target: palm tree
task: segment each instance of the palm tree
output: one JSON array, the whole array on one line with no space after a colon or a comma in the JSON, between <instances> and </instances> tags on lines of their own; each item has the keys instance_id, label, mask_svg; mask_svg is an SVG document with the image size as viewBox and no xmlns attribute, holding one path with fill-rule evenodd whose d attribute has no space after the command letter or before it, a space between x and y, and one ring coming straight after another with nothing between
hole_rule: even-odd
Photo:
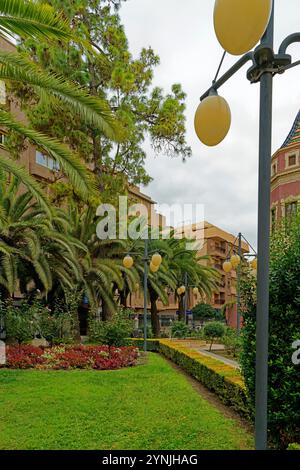
<instances>
[{"instance_id":1,"label":"palm tree","mask_svg":"<svg viewBox=\"0 0 300 470\"><path fill-rule=\"evenodd\" d=\"M124 281L123 274L125 269L122 265L120 251L124 250L124 241L120 240L100 240L96 234L96 228L98 221L95 208L91 206L87 207L80 207L79 205L72 204L69 209L70 213L70 221L72 228L72 236L80 241L83 245L87 247L87 252L78 252L78 259L82 268L82 287L89 299L92 310L96 309L101 303L102 307L102 316L103 320L109 320L116 311L118 306L116 296L117 291L123 291L124 287Z\"/></svg>"},{"instance_id":2,"label":"palm tree","mask_svg":"<svg viewBox=\"0 0 300 470\"><path fill-rule=\"evenodd\" d=\"M184 315L184 306L183 297L177 295L177 288L182 285L184 274L187 273L192 284L198 287L200 294L209 296L217 284L218 274L214 269L205 266L200 262L206 257L198 257L195 251L186 250L186 239L177 240L171 233L171 238L167 240L156 240L150 241L150 252L159 251L163 256L163 263L157 273L149 273L148 288L149 296L151 307L151 319L152 329L155 336L159 336L160 332L160 324L157 306L157 302L160 298L164 305L168 305L170 291L175 292L179 301L179 319L183 319ZM141 274L144 269L140 269Z\"/></svg>"},{"instance_id":3,"label":"palm tree","mask_svg":"<svg viewBox=\"0 0 300 470\"><path fill-rule=\"evenodd\" d=\"M115 139L117 134L116 125L110 109L106 101L90 95L83 89L72 83L67 83L65 78L49 73L20 53L0 51L0 80L24 83L32 87L34 92L49 100L50 106L52 101L65 103L86 122L91 124L105 133L107 137ZM30 1L20 0L0 0L0 37L31 37L37 39L41 39L66 41L75 40L74 35L67 23L51 6ZM92 186L91 180L85 167L80 161L67 147L56 140L34 130L19 122L6 109L0 109L0 126L5 128L6 132L13 131L25 137L44 152L57 161L72 183L86 198L90 194ZM0 146L6 152L0 156L0 168L17 176L27 187L48 213L50 212L48 202L39 185L26 171L10 158L9 149L4 145Z\"/></svg>"},{"instance_id":4,"label":"palm tree","mask_svg":"<svg viewBox=\"0 0 300 470\"><path fill-rule=\"evenodd\" d=\"M36 202L29 191L20 192L20 180L15 177L11 178L10 184L4 176L0 174L0 289L4 297L12 297L17 289L23 294L39 290L45 296L51 295L51 291L57 291L60 287L72 289L75 283L79 283L81 279L81 267L78 261L77 252L87 250L85 246L71 236L68 230L69 225L64 215L58 209L51 220L47 217L45 212Z\"/></svg>"}]
</instances>

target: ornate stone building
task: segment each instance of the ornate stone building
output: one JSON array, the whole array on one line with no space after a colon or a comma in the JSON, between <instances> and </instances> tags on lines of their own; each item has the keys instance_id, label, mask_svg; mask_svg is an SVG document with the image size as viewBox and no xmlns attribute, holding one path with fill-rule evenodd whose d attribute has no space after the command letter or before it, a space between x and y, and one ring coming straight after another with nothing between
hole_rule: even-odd
<instances>
[{"instance_id":1,"label":"ornate stone building","mask_svg":"<svg viewBox=\"0 0 300 470\"><path fill-rule=\"evenodd\" d=\"M300 110L297 115L291 130L282 146L272 157L272 165L271 170L272 174L271 185L271 223L273 228L282 217L292 216L296 212L300 202Z\"/></svg>"}]
</instances>

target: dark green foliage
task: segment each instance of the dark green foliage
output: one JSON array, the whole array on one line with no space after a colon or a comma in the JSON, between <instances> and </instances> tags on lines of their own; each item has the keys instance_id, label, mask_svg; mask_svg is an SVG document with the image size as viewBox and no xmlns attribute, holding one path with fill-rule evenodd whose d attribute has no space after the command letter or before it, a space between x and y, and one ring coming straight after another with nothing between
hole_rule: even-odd
<instances>
[{"instance_id":1,"label":"dark green foliage","mask_svg":"<svg viewBox=\"0 0 300 470\"><path fill-rule=\"evenodd\" d=\"M299 215L286 229L285 224L272 235L271 247L270 286L270 331L269 336L270 340L269 349L269 433L270 445L280 448L286 448L289 443L298 441L300 432L300 372L299 365L294 365L292 361L293 350L292 346L293 342L300 339L300 239L299 222ZM249 392L253 411L255 400L255 352L256 312L255 281L249 274L242 286L244 308L243 349L241 360L245 381Z\"/></svg>"},{"instance_id":2,"label":"dark green foliage","mask_svg":"<svg viewBox=\"0 0 300 470\"><path fill-rule=\"evenodd\" d=\"M210 346L209 350L211 351L214 341L223 337L225 334L226 329L223 323L219 322L210 322L212 323L207 323L204 328L204 332L205 338L209 339L210 341Z\"/></svg>"},{"instance_id":3,"label":"dark green foliage","mask_svg":"<svg viewBox=\"0 0 300 470\"><path fill-rule=\"evenodd\" d=\"M238 357L241 351L242 347L242 340L241 336L238 336L236 330L235 330L231 328L226 328L226 330L225 334L222 338L222 342L224 345L226 349L226 351L234 357Z\"/></svg>"},{"instance_id":4,"label":"dark green foliage","mask_svg":"<svg viewBox=\"0 0 300 470\"><path fill-rule=\"evenodd\" d=\"M7 302L7 309L5 317L5 324L7 339L10 341L15 341L19 344L21 344L32 339L33 339L35 331L36 325L36 320L33 313L36 313L36 309L30 305L27 301L23 301L17 308L11 302Z\"/></svg>"},{"instance_id":5,"label":"dark green foliage","mask_svg":"<svg viewBox=\"0 0 300 470\"><path fill-rule=\"evenodd\" d=\"M189 334L189 328L184 321L177 321L173 323L171 329L172 337L179 338L186 338Z\"/></svg>"},{"instance_id":6,"label":"dark green foliage","mask_svg":"<svg viewBox=\"0 0 300 470\"><path fill-rule=\"evenodd\" d=\"M89 341L105 345L119 347L128 345L128 339L131 335L134 327L133 321L129 319L128 312L120 310L120 311L114 314L113 318L109 321L102 322L92 319L90 320L89 325Z\"/></svg>"},{"instance_id":7,"label":"dark green foliage","mask_svg":"<svg viewBox=\"0 0 300 470\"><path fill-rule=\"evenodd\" d=\"M196 320L203 322L209 320L217 319L218 318L218 314L217 312L211 305L203 303L198 303L192 310L193 315L193 319Z\"/></svg>"},{"instance_id":8,"label":"dark green foliage","mask_svg":"<svg viewBox=\"0 0 300 470\"><path fill-rule=\"evenodd\" d=\"M151 180L144 167L146 155L143 146L146 136L150 137L151 144L156 153L162 153L181 157L185 159L191 155L191 150L185 139L185 94L179 84L174 84L166 95L161 88L152 86L154 71L159 63L159 58L151 47L143 48L135 59L131 55L125 31L116 8L121 6L122 1L114 2L103 0L90 1L48 0L56 10L62 11L78 39L82 41L81 47L71 42L66 48L59 45L27 40L21 47L30 54L32 58L47 69L62 74L87 90L94 96L107 98L118 120L122 142L116 145L105 137L101 131L94 126L90 126L71 112L67 105L62 109L52 108L41 100L36 99L31 89L24 87L18 92L27 110L30 121L40 130L48 134L62 138L85 160L94 164L94 171L99 186L106 199L111 199L127 187L127 181L136 184L146 184ZM87 52L84 47L93 48L93 53Z\"/></svg>"},{"instance_id":9,"label":"dark green foliage","mask_svg":"<svg viewBox=\"0 0 300 470\"><path fill-rule=\"evenodd\" d=\"M20 344L31 341L35 338L44 338L51 344L56 343L69 342L77 339L77 320L75 315L71 308L68 308L65 302L58 303L53 313L44 302L36 298L31 299L25 299L17 303L9 300L4 303L5 307L5 315L3 316L6 333L6 336L9 342L17 342Z\"/></svg>"}]
</instances>

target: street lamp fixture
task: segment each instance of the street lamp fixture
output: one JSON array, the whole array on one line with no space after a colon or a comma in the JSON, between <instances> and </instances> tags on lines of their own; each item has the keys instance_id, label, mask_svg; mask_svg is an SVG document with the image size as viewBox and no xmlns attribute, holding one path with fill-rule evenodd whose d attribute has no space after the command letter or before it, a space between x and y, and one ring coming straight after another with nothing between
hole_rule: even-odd
<instances>
[{"instance_id":1,"label":"street lamp fixture","mask_svg":"<svg viewBox=\"0 0 300 470\"><path fill-rule=\"evenodd\" d=\"M230 261L225 261L223 264L223 269L225 273L230 273L232 271L233 267Z\"/></svg>"},{"instance_id":2,"label":"street lamp fixture","mask_svg":"<svg viewBox=\"0 0 300 470\"><path fill-rule=\"evenodd\" d=\"M196 296L200 295L199 294L199 288L198 287L194 287L193 290L193 294Z\"/></svg>"},{"instance_id":3,"label":"street lamp fixture","mask_svg":"<svg viewBox=\"0 0 300 470\"><path fill-rule=\"evenodd\" d=\"M256 328L256 393L255 416L255 441L257 450L267 450L267 441L268 417L267 413L268 397L268 353L269 331L269 268L270 246L270 215L271 171L272 119L273 95L273 77L277 74L281 74L293 67L300 65L300 61L292 62L292 57L286 53L288 47L292 44L300 41L300 32L292 34L283 40L277 54L274 50L274 0L216 0L214 17L215 29L219 40L225 50L236 55L245 54L222 76L218 78L219 68L216 76L211 86L200 98L202 102L211 96L248 62L252 60L252 65L247 74L248 80L252 83L260 83L260 118L259 141L259 157L258 252L257 295ZM220 135L219 126L215 124L215 142L219 141ZM204 126L204 143L209 136L208 142L214 141ZM261 42L254 51L248 52L256 43L262 34ZM201 129L196 133L202 137Z\"/></svg>"},{"instance_id":4,"label":"street lamp fixture","mask_svg":"<svg viewBox=\"0 0 300 470\"><path fill-rule=\"evenodd\" d=\"M272 8L272 0L216 0L214 11L214 24L215 32L219 42L224 50L233 55L241 55L249 51L258 43L266 29L269 22Z\"/></svg>"},{"instance_id":5,"label":"street lamp fixture","mask_svg":"<svg viewBox=\"0 0 300 470\"><path fill-rule=\"evenodd\" d=\"M222 142L228 133L231 123L231 115L230 108L226 100L218 95L215 91L211 91L210 95L200 103L196 112L194 124L196 133L199 139L207 146L215 146Z\"/></svg>"},{"instance_id":6,"label":"street lamp fixture","mask_svg":"<svg viewBox=\"0 0 300 470\"><path fill-rule=\"evenodd\" d=\"M241 259L240 255L235 254L231 256L230 261L231 264L233 268L237 268L240 264L241 263Z\"/></svg>"},{"instance_id":7,"label":"street lamp fixture","mask_svg":"<svg viewBox=\"0 0 300 470\"><path fill-rule=\"evenodd\" d=\"M123 261L123 265L125 268L130 269L133 267L134 263L134 262L133 258L129 255L128 255L124 257Z\"/></svg>"},{"instance_id":8,"label":"street lamp fixture","mask_svg":"<svg viewBox=\"0 0 300 470\"><path fill-rule=\"evenodd\" d=\"M157 252L149 253L149 242L148 238L145 238L144 243L144 256L143 260L144 262L144 271L143 275L144 279L143 285L144 293L144 351L147 352L147 299L148 284L149 270L154 274L158 272L161 266L163 260L161 255ZM123 260L123 266L128 269L131 269L134 265L134 260L131 254L127 254ZM139 284L135 284L136 290L140 289L139 288ZM150 257L148 257L152 254L151 260ZM150 260L150 265L148 265Z\"/></svg>"}]
</instances>

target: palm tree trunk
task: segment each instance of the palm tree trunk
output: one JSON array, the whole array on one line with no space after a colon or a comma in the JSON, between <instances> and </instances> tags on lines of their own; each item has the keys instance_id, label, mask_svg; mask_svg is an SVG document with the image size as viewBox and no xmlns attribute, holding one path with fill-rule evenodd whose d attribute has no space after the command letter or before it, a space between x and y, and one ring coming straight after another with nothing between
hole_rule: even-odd
<instances>
[{"instance_id":1,"label":"palm tree trunk","mask_svg":"<svg viewBox=\"0 0 300 470\"><path fill-rule=\"evenodd\" d=\"M120 305L126 309L127 308L127 304L128 294L127 290L124 290L120 292Z\"/></svg>"},{"instance_id":2,"label":"palm tree trunk","mask_svg":"<svg viewBox=\"0 0 300 470\"><path fill-rule=\"evenodd\" d=\"M112 314L106 303L103 300L102 302L102 320L105 321L110 321L112 318Z\"/></svg>"},{"instance_id":3,"label":"palm tree trunk","mask_svg":"<svg viewBox=\"0 0 300 470\"><path fill-rule=\"evenodd\" d=\"M160 335L160 324L157 306L157 300L158 298L156 293L150 290L150 294L151 312L151 320L152 330L154 337L159 337Z\"/></svg>"},{"instance_id":4,"label":"palm tree trunk","mask_svg":"<svg viewBox=\"0 0 300 470\"><path fill-rule=\"evenodd\" d=\"M184 297L182 296L180 296L179 303L179 313L178 320L181 321L185 321L184 304Z\"/></svg>"}]
</instances>

